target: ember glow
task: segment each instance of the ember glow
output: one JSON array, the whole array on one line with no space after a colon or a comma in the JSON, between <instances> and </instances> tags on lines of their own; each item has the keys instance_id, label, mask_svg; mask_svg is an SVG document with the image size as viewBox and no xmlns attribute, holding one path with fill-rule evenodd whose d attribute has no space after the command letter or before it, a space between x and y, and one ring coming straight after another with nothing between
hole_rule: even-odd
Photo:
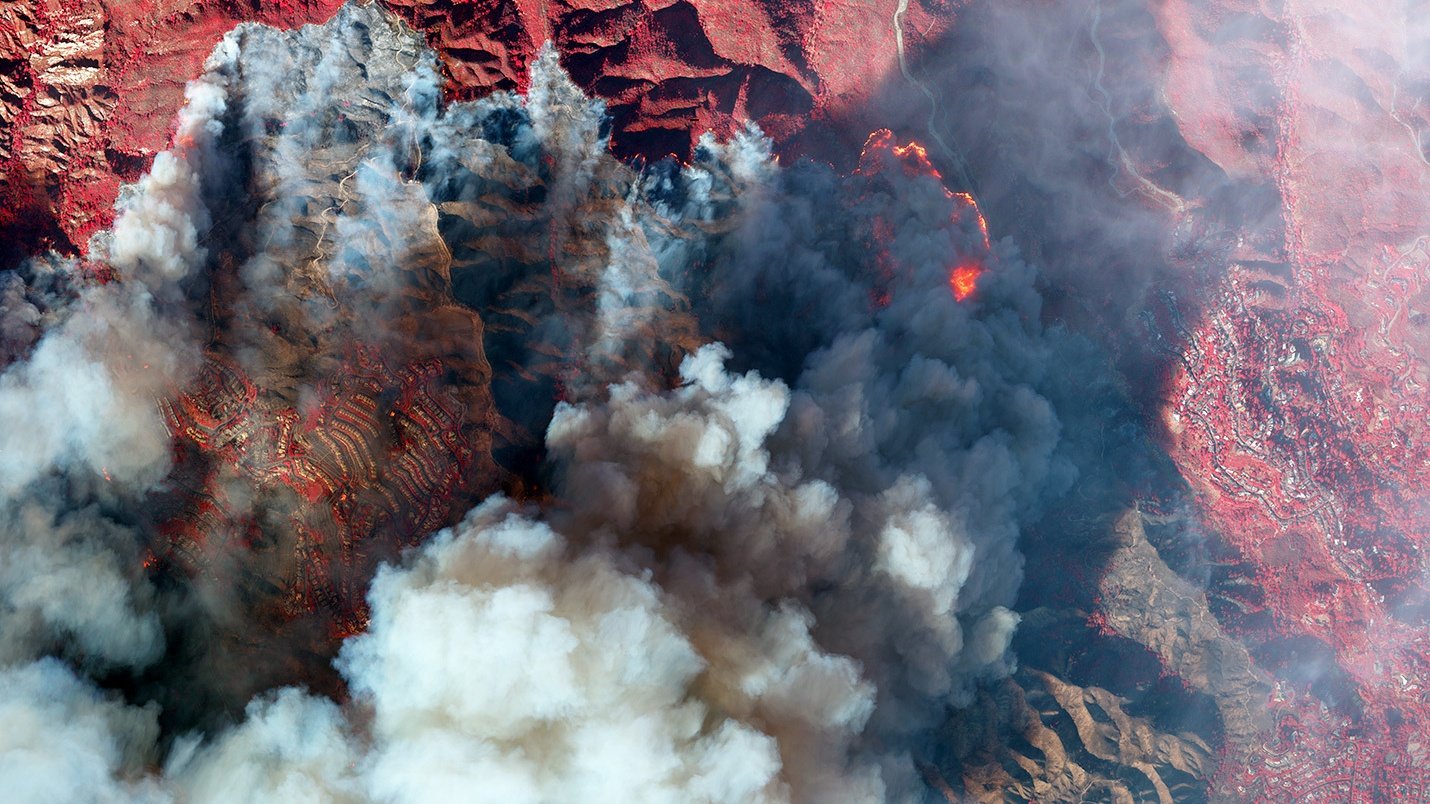
<instances>
[{"instance_id":1,"label":"ember glow","mask_svg":"<svg viewBox=\"0 0 1430 804\"><path fill-rule=\"evenodd\" d=\"M988 223L975 197L970 192L959 192L953 194L965 207L972 210L982 239L982 244L985 251L989 250L991 246Z\"/></svg>"},{"instance_id":2,"label":"ember glow","mask_svg":"<svg viewBox=\"0 0 1430 804\"><path fill-rule=\"evenodd\" d=\"M1427 541L1430 229L1428 28L1413 5L1209 0L836 0L473 4L464 0L305 0L205 4L163 15L151 0L18 0L0 14L0 714L5 800L239 804L244 801L850 804L1047 801L1417 801L1430 799L1430 577Z\"/></svg>"},{"instance_id":3,"label":"ember glow","mask_svg":"<svg viewBox=\"0 0 1430 804\"><path fill-rule=\"evenodd\" d=\"M942 173L933 164L925 147L914 139L903 145L896 145L893 131L881 129L869 134L861 151L856 172L865 175L876 175L893 167L899 168L904 175L913 178L928 178L936 182L942 194L957 204L950 216L956 226L969 218L980 236L984 252L991 248L988 222L974 194L966 190L955 191L950 188Z\"/></svg>"},{"instance_id":4,"label":"ember glow","mask_svg":"<svg viewBox=\"0 0 1430 804\"><path fill-rule=\"evenodd\" d=\"M983 270L977 263L967 263L955 267L949 274L949 284L956 301L963 302L972 296L977 289L978 282Z\"/></svg>"}]
</instances>

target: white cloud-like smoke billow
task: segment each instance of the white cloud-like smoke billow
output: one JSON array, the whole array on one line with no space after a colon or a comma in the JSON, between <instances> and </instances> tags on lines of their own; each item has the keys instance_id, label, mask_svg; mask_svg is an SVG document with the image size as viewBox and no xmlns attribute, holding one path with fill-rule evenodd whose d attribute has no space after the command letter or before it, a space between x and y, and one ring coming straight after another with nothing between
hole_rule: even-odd
<instances>
[{"instance_id":1,"label":"white cloud-like smoke billow","mask_svg":"<svg viewBox=\"0 0 1430 804\"><path fill-rule=\"evenodd\" d=\"M547 439L566 473L558 485L563 504L543 513L496 497L432 540L402 567L383 570L372 584L370 631L349 641L338 663L360 707L371 707L371 724L358 740L330 703L291 690L250 708L249 720L190 759L175 779L224 794L226 778L286 778L288 746L317 744L345 751L335 767L364 769L324 784L375 800L426 800L464 795L476 801L553 801L577 791L589 801L916 800L919 787L904 746L886 754L860 747L877 690L863 674L873 663L910 664L903 706L949 698L955 674L968 678L1001 667L1016 616L994 607L962 635L956 620L958 590L972 569L972 545L928 499L929 483L907 478L857 507L824 482L791 483L772 472L766 441L783 420L790 394L783 384L725 372L723 347L709 346L687 359L680 389L655 394L630 383L614 388L605 403L560 407ZM819 629L837 631L867 662L820 647ZM799 598L824 584L843 602L821 605L820 619ZM861 545L877 555L869 572L855 575ZM306 741L282 726L321 732Z\"/></svg>"},{"instance_id":2,"label":"white cloud-like smoke billow","mask_svg":"<svg viewBox=\"0 0 1430 804\"><path fill-rule=\"evenodd\" d=\"M336 664L352 698L342 703L293 686L261 694L235 726L212 735L159 737L152 708L113 699L45 654L57 654L82 667L145 667L163 648L151 590L131 571L137 537L96 507L69 509L65 492L39 498L36 483L51 473L105 473L132 498L164 477L170 451L154 401L184 385L196 359L184 285L207 266L205 180L229 171L219 136L237 130L269 162L274 202L252 213L252 256L238 271L257 316L286 303L267 281L285 272L284 249L305 239L284 189L306 181L306 154L343 146L310 115L346 90L345 57L413 46L414 36L373 6L348 6L326 27L283 33L249 25L225 39L190 92L173 147L123 200L115 229L95 247L120 278L88 289L0 379L0 412L25 426L6 429L0 465L6 567L0 567L0 628L24 639L0 641L0 703L22 724L0 739L0 768L15 769L32 801L66 790L99 800L264 801L919 801L927 794L914 766L920 739L981 682L1010 672L1020 527L1072 481L1055 404L1044 393L1046 374L1066 356L1064 333L1041 328L1032 270L1005 246L985 254L934 177L841 178L822 168L780 169L756 130L723 144L707 138L697 163L659 181L621 169L606 153L599 106L578 93L549 48L534 64L530 93L438 109L430 59L409 74L387 58L365 78L403 99L351 182L360 202L333 214L331 267L371 242L403 253L388 235L415 221L427 233L458 164L476 183L549 170L553 216L587 216L591 197L612 199L606 216L551 225L552 254L583 237L604 245L589 309L573 361L609 361L555 410L545 436L552 497L537 505L494 496L372 580L368 630L346 640ZM673 388L635 360L637 341L661 337L654 316L694 307L707 343L685 357ZM869 246L850 231L874 211L900 224L887 249L901 268L887 305L870 304ZM953 255L978 255L987 265L975 303L957 304L946 286ZM275 102L285 69L314 67L293 108ZM502 115L517 122L506 144L480 136L482 124ZM379 298L390 286L345 283L343 292ZM820 219L830 192L848 202ZM792 309L795 321L761 324Z\"/></svg>"},{"instance_id":3,"label":"white cloud-like smoke billow","mask_svg":"<svg viewBox=\"0 0 1430 804\"><path fill-rule=\"evenodd\" d=\"M130 526L111 516L116 497L134 496L163 478L168 467L170 441L155 402L193 371L197 356L178 285L202 269L206 254L200 242L209 218L199 191L200 177L209 166L225 103L224 66L231 54L221 47L209 61L207 75L188 87L189 102L177 122L177 147L156 157L153 169L118 203L116 225L94 247L118 277L112 282L84 284L74 263L50 265L36 272L31 294L47 299L44 317L12 279L10 300L24 321L47 323L42 335L17 344L15 358L0 376L0 416L7 423L0 437L0 541L6 561L0 572L0 659L19 662L40 651L57 650L91 664L140 666L157 658L162 646L159 622L150 609L152 594L135 569L139 546ZM89 502L74 499L79 487L100 482L113 487ZM60 293L60 285L79 286Z\"/></svg>"},{"instance_id":4,"label":"white cloud-like smoke billow","mask_svg":"<svg viewBox=\"0 0 1430 804\"><path fill-rule=\"evenodd\" d=\"M187 319L165 306L179 298L179 285L202 269L207 254L199 241L210 221L200 190L203 172L215 169L213 149L225 107L225 67L234 58L231 44L221 45L209 59L205 77L188 85L187 102L177 121L175 149L157 155L150 171L118 201L115 226L95 243L96 255L119 275L116 281L83 287L23 359L11 364L0 377L0 413L8 424L0 437L0 492L13 499L27 484L54 468L83 468L107 474L112 481L143 486L161 477L167 460L168 438L153 400L182 381L193 367L195 355ZM32 308L19 312L23 321L36 319Z\"/></svg>"},{"instance_id":5,"label":"white cloud-like smoke billow","mask_svg":"<svg viewBox=\"0 0 1430 804\"><path fill-rule=\"evenodd\" d=\"M68 801L119 802L160 802L167 798L155 781L139 772L150 761L159 730L154 710L129 706L102 693L55 660L47 659L24 665L0 667L0 716L7 726L0 738L0 778L5 781L5 797L18 802Z\"/></svg>"},{"instance_id":6,"label":"white cloud-like smoke billow","mask_svg":"<svg viewBox=\"0 0 1430 804\"><path fill-rule=\"evenodd\" d=\"M185 380L197 357L178 286L204 267L202 236L210 221L198 189L224 109L224 64L229 53L222 46L209 61L205 77L191 84L176 132L177 147L157 157L153 168L118 204L116 225L94 248L118 277L108 283L87 282L73 263L45 266L30 292L47 299L45 315L24 317L47 325L42 333L19 344L0 381L0 526L0 711L7 728L0 742L0 774L8 798L18 801L162 801L168 797L146 772L155 758L158 734L155 707L129 705L44 654L61 654L87 669L141 668L159 658L164 641L152 589L141 573L139 536L117 511L163 477L169 462L169 440L155 400ZM3 310L8 320L12 303L39 310L17 292Z\"/></svg>"}]
</instances>

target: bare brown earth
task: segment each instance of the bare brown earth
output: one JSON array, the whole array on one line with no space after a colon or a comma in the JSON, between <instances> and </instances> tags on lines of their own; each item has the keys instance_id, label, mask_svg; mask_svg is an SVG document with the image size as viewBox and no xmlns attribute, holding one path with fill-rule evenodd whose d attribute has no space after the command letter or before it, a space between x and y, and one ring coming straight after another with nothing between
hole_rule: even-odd
<instances>
[{"instance_id":1,"label":"bare brown earth","mask_svg":"<svg viewBox=\"0 0 1430 804\"><path fill-rule=\"evenodd\" d=\"M1236 798L1263 799L1316 790L1336 798L1424 796L1430 777L1423 743L1427 655L1423 500L1430 485L1424 387L1429 383L1430 165L1425 10L1414 4L1360 4L1330 1L1171 0L1148 5L1166 69L1156 75L1157 101L1186 144L1231 179L1269 189L1276 225L1242 232L1228 260L1203 274L1223 277L1198 297L1176 300L1163 327L1178 356L1162 413L1172 458L1197 495L1198 512L1228 547L1244 579L1200 593L1173 576L1130 525L1102 586L1111 628L1151 647L1170 671L1214 694L1230 732L1253 750L1223 767L1217 786ZM821 144L882 125L859 117L870 94L899 75L892 2L479 2L390 0L389 5L438 48L455 97L521 87L525 64L543 40L554 40L578 82L610 103L618 153L651 157L688 151L693 135L756 119L787 153L821 153ZM184 86L221 33L244 19L293 26L329 17L337 2L6 0L0 14L0 262L46 246L77 253L91 233L109 224L119 183L136 178L167 141ZM1064 681L1027 674L1007 696L1044 700L1074 727L1063 733L1024 712L1016 730L1044 756L1012 752L963 777L970 790L1018 789L1025 798L1054 798L1102 778L1106 797L1117 798L1139 777L1159 799L1163 789L1138 765L1171 766L1203 779L1209 766L1161 751L1139 746L1103 756L1118 739L1096 737ZM1130 138L1108 150L1119 192L1166 217L1168 228L1202 228L1217 204L1164 180L1166 163ZM1328 708L1300 685L1280 679L1268 704L1279 730L1262 734L1263 663L1274 670L1282 638L1308 639L1328 652L1355 689L1360 715ZM911 51L957 27L960 3L914 2L899 26ZM1068 759L1077 750L1134 772L1088 771L1094 761ZM1122 723L1089 687L1082 704ZM1118 46L1106 25L1088 41L1108 49ZM1247 645L1272 646L1246 664ZM1167 606L1146 605L1152 583Z\"/></svg>"}]
</instances>

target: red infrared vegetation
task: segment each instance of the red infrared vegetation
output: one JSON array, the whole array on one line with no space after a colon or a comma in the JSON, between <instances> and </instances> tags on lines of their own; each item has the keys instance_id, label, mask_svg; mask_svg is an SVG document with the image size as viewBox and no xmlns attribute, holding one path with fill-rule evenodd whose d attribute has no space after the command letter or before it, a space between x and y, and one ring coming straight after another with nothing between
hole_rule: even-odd
<instances>
[{"instance_id":1,"label":"red infrared vegetation","mask_svg":"<svg viewBox=\"0 0 1430 804\"><path fill-rule=\"evenodd\" d=\"M1195 493L1197 516L1213 535L1215 560L1232 580L1213 584L1201 602L1275 680L1267 706L1275 725L1251 745L1224 752L1212 786L1237 800L1424 800L1430 792L1430 599L1426 579L1430 482L1430 209L1426 108L1388 65L1402 64L1408 11L1334 0L1290 0L1276 13L1229 0L1167 0L1148 7L1166 52L1165 101L1187 146L1228 177L1267 185L1284 224L1284 241L1239 243L1195 299L1162 293L1152 314L1177 344L1161 412L1167 454ZM668 0L517 2L450 0L386 0L440 55L450 97L466 99L524 86L528 61L550 39L578 84L606 100L613 119L612 150L624 157L687 156L700 132L726 133L755 120L785 156L824 156L850 135L886 124L863 116L871 96L900 75L900 46L914 55L957 25L963 3L911 2L900 16L897 0ZM195 492L168 523L173 562L196 574L191 546L226 518L216 467L227 466L263 490L295 494L309 505L313 526L295 536L303 583L280 617L321 609L352 614L334 620L337 637L363 628L362 587L335 582L346 565L373 561L354 552L351 536L382 524L396 532L421 532L445 521L457 489L483 467L460 442L466 406L433 390L440 365L424 360L388 365L355 345L338 384L308 409L267 397L238 366L210 359L197 386L164 405L184 478ZM113 200L169 144L184 89L222 34L244 20L293 27L330 18L341 0L41 0L9 4L0 18L0 262L47 248L78 255L91 235L113 223ZM952 223L990 250L989 225L973 193L951 189L923 146L879 128L865 141L855 172L874 179L887 170L925 178L952 202ZM1158 165L1140 165L1124 152L1113 171L1121 191L1186 227L1207 199L1183 198L1155 183ZM976 298L986 255L948 254L949 290L960 303ZM894 225L875 220L870 243L885 289L901 269L890 253ZM380 482L364 473L377 450L392 450L394 474ZM1088 615L1104 636L1122 638L1100 610ZM1086 566L1059 568L1091 588ZM1246 31L1275 32L1251 44Z\"/></svg>"},{"instance_id":2,"label":"red infrared vegetation","mask_svg":"<svg viewBox=\"0 0 1430 804\"><path fill-rule=\"evenodd\" d=\"M1280 721L1259 751L1228 761L1218 782L1223 789L1254 800L1423 800L1430 792L1430 685L1430 599L1426 598L1427 494L1430 487L1430 411L1426 402L1430 352L1430 203L1421 189L1430 176L1422 141L1426 109L1414 106L1390 65L1403 62L1404 28L1414 20L1368 6L1313 0L1290 3L1285 16L1320 22L1293 26L1276 17L1257 19L1287 34L1282 44L1249 51L1215 46L1231 25L1197 3L1179 0L1161 5L1157 20L1173 51L1167 89L1186 140L1231 175L1273 177L1285 215L1285 243L1245 244L1222 284L1210 290L1202 321L1183 322L1169 304L1187 344L1168 399L1167 420L1181 472L1200 489L1205 519L1226 541L1226 561L1245 569L1239 586L1219 592L1230 622L1259 650L1257 658L1280 678L1272 706ZM1268 126L1256 127L1246 97L1259 97ZM1246 86L1222 80L1234 72Z\"/></svg>"},{"instance_id":3,"label":"red infrared vegetation","mask_svg":"<svg viewBox=\"0 0 1430 804\"><path fill-rule=\"evenodd\" d=\"M11 3L0 17L0 251L49 247L74 254L82 250L91 234L112 224L114 200L121 182L137 180L156 153L168 146L175 114L183 102L184 84L197 74L216 41L237 24L248 20L291 27L326 20L342 4L340 0L196 3L171 0L112 2L105 0L44 0L33 3Z\"/></svg>"}]
</instances>

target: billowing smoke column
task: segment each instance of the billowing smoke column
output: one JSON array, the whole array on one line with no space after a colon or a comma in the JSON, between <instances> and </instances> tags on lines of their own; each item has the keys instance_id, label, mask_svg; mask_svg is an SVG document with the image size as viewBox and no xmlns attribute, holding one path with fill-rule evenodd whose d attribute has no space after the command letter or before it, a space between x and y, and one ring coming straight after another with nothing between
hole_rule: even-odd
<instances>
[{"instance_id":1,"label":"billowing smoke column","mask_svg":"<svg viewBox=\"0 0 1430 804\"><path fill-rule=\"evenodd\" d=\"M227 37L192 90L172 148L124 199L114 231L94 246L112 279L97 283L78 266L31 265L28 286L6 286L7 322L32 322L5 346L17 356L1 377L3 521L0 774L24 800L918 801L928 794L916 769L930 732L982 682L1010 672L1020 529L1073 480L1050 374L1087 354L1069 335L1041 327L1032 269L1003 245L992 248L935 177L890 168L845 178L813 165L779 168L758 131L702 146L694 164L632 170L606 155L601 105L580 96L549 49L533 64L530 94L441 107L431 58L414 35L372 7L349 6L326 26L289 34L247 26ZM254 544L227 541L220 568L152 586L141 560L163 550L163 533L134 512L171 469L160 401L193 391L201 333L234 364L277 384L301 415L335 383L341 340L373 342L385 357L419 355L450 366L460 352L422 323L456 309L480 324L464 331L491 431L541 434L542 466L377 571L366 594L365 629L345 639L334 663L347 694L336 698L305 690L302 671L252 700L236 724L204 733L160 733L160 708L204 681L145 667L175 648L175 606L216 606L207 627L263 631L223 584L282 583ZM344 159L359 165L335 184L343 200L315 211L301 195ZM955 301L949 271L972 260L982 265L976 290ZM372 461L374 484L395 471L401 432ZM254 436L230 454L252 466L272 448ZM325 493L319 478L300 490L312 500L357 494L350 485ZM374 92L395 100L388 108L356 110ZM250 475L220 471L228 496ZM175 584L208 588L199 600L172 592ZM204 675L246 672L200 661Z\"/></svg>"},{"instance_id":2,"label":"billowing smoke column","mask_svg":"<svg viewBox=\"0 0 1430 804\"><path fill-rule=\"evenodd\" d=\"M139 544L122 511L164 476L169 464L169 438L153 401L189 377L198 356L180 288L202 265L206 255L198 240L209 219L199 194L217 116L224 112L225 95L218 66L225 56L222 48L210 62L211 72L188 87L189 102L178 120L175 148L156 157L152 170L119 202L117 223L99 247L114 278L103 285L84 282L75 263L39 260L7 278L4 353L13 360L0 377L0 498L3 502L3 566L0 570L0 659L16 661L38 652L56 651L90 666L141 665L156 658L161 648L160 626L149 606L152 591L136 577Z\"/></svg>"},{"instance_id":3,"label":"billowing smoke column","mask_svg":"<svg viewBox=\"0 0 1430 804\"><path fill-rule=\"evenodd\" d=\"M92 673L147 666L161 656L164 640L154 591L140 568L142 535L133 528L131 511L167 471L170 445L154 400L189 378L198 357L180 285L204 265L205 253L198 240L210 221L199 192L217 117L224 112L223 46L210 61L208 74L188 87L189 102L178 121L175 148L156 157L151 171L119 202L116 226L97 250L105 254L111 282L91 283L76 264L39 259L8 279L4 310L6 368L0 382L0 552L0 715L8 726L0 745L0 772L9 796L21 801L161 799L157 780L146 778L159 736L155 706L130 706L78 677L54 655Z\"/></svg>"}]
</instances>

